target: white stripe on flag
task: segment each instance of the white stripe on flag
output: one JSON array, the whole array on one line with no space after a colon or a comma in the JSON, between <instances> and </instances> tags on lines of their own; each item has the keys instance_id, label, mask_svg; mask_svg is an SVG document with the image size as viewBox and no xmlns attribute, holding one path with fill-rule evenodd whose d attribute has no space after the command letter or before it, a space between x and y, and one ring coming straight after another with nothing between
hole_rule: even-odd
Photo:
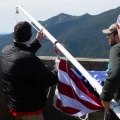
<instances>
[{"instance_id":1,"label":"white stripe on flag","mask_svg":"<svg viewBox=\"0 0 120 120\"><path fill-rule=\"evenodd\" d=\"M83 94L85 93L81 91L75 84L73 80L69 77L67 73L61 70L58 70L59 81L67 85L71 86L77 95L78 96L82 99L84 100L92 103L98 105L98 104L93 101L90 97L85 94Z\"/></svg>"}]
</instances>

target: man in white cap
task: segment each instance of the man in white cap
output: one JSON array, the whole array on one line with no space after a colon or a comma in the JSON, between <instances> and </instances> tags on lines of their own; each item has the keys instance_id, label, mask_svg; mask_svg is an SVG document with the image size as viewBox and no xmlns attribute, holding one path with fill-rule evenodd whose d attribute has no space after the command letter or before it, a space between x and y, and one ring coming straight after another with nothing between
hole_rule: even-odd
<instances>
[{"instance_id":1,"label":"man in white cap","mask_svg":"<svg viewBox=\"0 0 120 120\"><path fill-rule=\"evenodd\" d=\"M118 103L119 105L120 101L120 43L119 45L120 41L118 35L117 28L116 24L112 24L109 28L102 31L105 34L109 41L109 45L113 46L112 47L110 51L109 60L109 67L107 75L108 73L108 75L105 81L102 89L102 93L100 94L100 98L102 103L104 107L105 108L106 108L105 120L119 120L119 119L114 112L110 109L109 104L109 102L113 99L115 99Z\"/></svg>"},{"instance_id":2,"label":"man in white cap","mask_svg":"<svg viewBox=\"0 0 120 120\"><path fill-rule=\"evenodd\" d=\"M117 38L116 34L118 34L116 24L115 23L113 24L107 29L102 30L103 33L106 34L106 37L109 41L109 45L113 46L113 45L117 44L117 41L116 36Z\"/></svg>"},{"instance_id":3,"label":"man in white cap","mask_svg":"<svg viewBox=\"0 0 120 120\"><path fill-rule=\"evenodd\" d=\"M117 36L116 35L118 34L117 29L117 27L115 23L111 25L109 25L111 26L107 29L102 30L103 33L106 34L106 38L107 38L110 46L115 46L113 45L117 44L117 39L116 38ZM108 63L108 69L105 71L108 71L110 66L109 65Z\"/></svg>"}]
</instances>

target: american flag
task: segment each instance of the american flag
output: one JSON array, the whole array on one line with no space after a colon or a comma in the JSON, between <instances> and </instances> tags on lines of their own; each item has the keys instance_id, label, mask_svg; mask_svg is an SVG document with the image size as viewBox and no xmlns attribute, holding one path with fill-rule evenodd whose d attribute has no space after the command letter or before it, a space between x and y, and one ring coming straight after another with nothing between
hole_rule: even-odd
<instances>
[{"instance_id":1,"label":"american flag","mask_svg":"<svg viewBox=\"0 0 120 120\"><path fill-rule=\"evenodd\" d=\"M55 92L54 99L54 106L61 111L69 115L79 117L87 114L93 112L104 109L99 98L99 96L95 90L93 89L89 83L81 73L77 70L71 69L67 66L66 62L64 62L61 58L58 69L58 74L59 80L58 85ZM92 71L87 71L94 77L102 84L104 83L104 80L106 76L106 71L101 72L99 71L96 72Z\"/></svg>"}]
</instances>

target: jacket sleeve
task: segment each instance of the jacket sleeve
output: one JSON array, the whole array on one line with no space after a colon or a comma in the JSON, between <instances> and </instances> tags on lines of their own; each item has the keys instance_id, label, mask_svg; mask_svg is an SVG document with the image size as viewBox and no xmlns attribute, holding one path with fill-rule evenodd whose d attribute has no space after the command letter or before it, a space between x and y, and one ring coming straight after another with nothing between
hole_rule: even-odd
<instances>
[{"instance_id":1,"label":"jacket sleeve","mask_svg":"<svg viewBox=\"0 0 120 120\"><path fill-rule=\"evenodd\" d=\"M37 56L33 55L27 60L29 62L26 62L27 68L27 73L26 73L30 79L32 83L36 86L40 86L46 88L44 87L49 87L55 85L58 81L57 71L55 69L51 70L45 65L44 64Z\"/></svg>"},{"instance_id":2,"label":"jacket sleeve","mask_svg":"<svg viewBox=\"0 0 120 120\"><path fill-rule=\"evenodd\" d=\"M41 46L41 45L36 38L34 39L33 40L29 45L28 48L29 46L29 51L35 54L37 51Z\"/></svg>"},{"instance_id":3,"label":"jacket sleeve","mask_svg":"<svg viewBox=\"0 0 120 120\"><path fill-rule=\"evenodd\" d=\"M114 96L114 95L117 91L120 86L120 50L119 46L116 45L112 47L110 51L109 64L110 62L110 68L108 72L108 75L104 83L104 85L102 89L102 93L100 94L100 98L104 101L108 102L111 101Z\"/></svg>"}]
</instances>

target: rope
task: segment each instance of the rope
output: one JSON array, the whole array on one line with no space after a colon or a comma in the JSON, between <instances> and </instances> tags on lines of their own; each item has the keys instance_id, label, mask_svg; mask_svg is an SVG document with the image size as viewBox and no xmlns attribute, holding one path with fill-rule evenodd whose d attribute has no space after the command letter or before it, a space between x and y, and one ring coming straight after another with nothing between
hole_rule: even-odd
<instances>
[{"instance_id":1,"label":"rope","mask_svg":"<svg viewBox=\"0 0 120 120\"><path fill-rule=\"evenodd\" d=\"M51 87L49 87L48 94L47 93L47 97L48 99L51 89Z\"/></svg>"},{"instance_id":2,"label":"rope","mask_svg":"<svg viewBox=\"0 0 120 120\"><path fill-rule=\"evenodd\" d=\"M31 26L38 32L39 32L39 30L26 18L22 13L18 11L18 10L17 8L15 15L15 25L17 22L17 17L16 17L19 12L21 16L23 16L24 19L28 21ZM49 40L49 38L47 37L45 38Z\"/></svg>"},{"instance_id":3,"label":"rope","mask_svg":"<svg viewBox=\"0 0 120 120\"><path fill-rule=\"evenodd\" d=\"M25 19L26 20L27 20L32 27L38 32L39 31L28 19L20 12L19 12Z\"/></svg>"},{"instance_id":4,"label":"rope","mask_svg":"<svg viewBox=\"0 0 120 120\"><path fill-rule=\"evenodd\" d=\"M15 26L17 22L17 14L19 13L18 9L16 9L15 16Z\"/></svg>"},{"instance_id":5,"label":"rope","mask_svg":"<svg viewBox=\"0 0 120 120\"><path fill-rule=\"evenodd\" d=\"M15 15L16 13L15 20L16 24L17 22L17 17L16 17L19 12L20 14L24 19L28 21L31 26L38 32L39 31L28 19L19 11L18 10L16 7L16 11Z\"/></svg>"}]
</instances>

